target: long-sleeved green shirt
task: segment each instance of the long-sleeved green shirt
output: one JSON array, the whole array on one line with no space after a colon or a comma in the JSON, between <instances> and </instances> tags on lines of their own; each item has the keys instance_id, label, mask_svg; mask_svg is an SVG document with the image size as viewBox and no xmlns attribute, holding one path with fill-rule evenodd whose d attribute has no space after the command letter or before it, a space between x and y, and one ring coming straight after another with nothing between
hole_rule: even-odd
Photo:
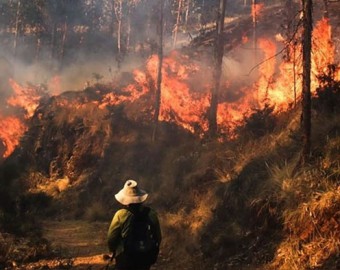
<instances>
[{"instance_id":1,"label":"long-sleeved green shirt","mask_svg":"<svg viewBox=\"0 0 340 270\"><path fill-rule=\"evenodd\" d=\"M123 239L126 235L127 228L129 227L132 213L126 209L120 209L115 213L108 231L108 246L110 251L114 253L116 257L123 252ZM150 208L149 217L151 221L154 226L156 239L160 245L162 238L160 225L157 214L154 210ZM144 207L141 205L136 211L143 211Z\"/></svg>"}]
</instances>

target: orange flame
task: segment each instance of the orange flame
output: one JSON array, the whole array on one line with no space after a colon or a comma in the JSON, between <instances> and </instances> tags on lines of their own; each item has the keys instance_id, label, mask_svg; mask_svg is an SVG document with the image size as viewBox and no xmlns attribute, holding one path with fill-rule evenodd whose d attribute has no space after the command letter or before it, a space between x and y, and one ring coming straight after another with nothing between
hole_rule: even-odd
<instances>
[{"instance_id":1,"label":"orange flame","mask_svg":"<svg viewBox=\"0 0 340 270\"><path fill-rule=\"evenodd\" d=\"M20 107L24 109L26 113L25 112L25 116L27 119L32 117L35 111L38 106L41 96L38 94L36 89L29 87L26 88L20 85L16 82L10 78L9 82L13 90L15 95L14 95L7 100L8 104L14 107Z\"/></svg>"},{"instance_id":2,"label":"orange flame","mask_svg":"<svg viewBox=\"0 0 340 270\"><path fill-rule=\"evenodd\" d=\"M277 43L272 39L259 38L258 43L262 51L264 62L259 66L259 80L250 87L238 86L238 90L234 93L237 97L232 100L223 100L219 101L217 120L220 130L232 137L234 128L250 113L252 108L261 108L266 104L274 106L276 112L288 109L295 97L299 98L301 94L301 44L291 48L290 52L295 52L290 60L279 63L278 59L273 57L277 51ZM197 85L193 78L207 77L206 69L198 63L193 63L189 57L174 51L163 59L162 74L161 107L159 120L173 122L194 133L201 135L208 130L206 115L210 105L210 85ZM84 97L78 100L59 99L60 106L67 106L71 108L84 109L89 104L94 108L103 109L108 106L114 106L122 103L131 104L138 101L144 100L148 108L138 108L151 116L155 87L157 79L158 61L158 55L154 55L147 60L145 70L136 69L133 73L134 79L132 83L104 95L101 101L94 100ZM326 18L316 24L313 34L312 69L312 92L314 93L318 85L317 75L324 70L328 65L333 63L335 47L331 41L331 28ZM33 87L24 88L13 80L9 80L15 94L7 100L9 105L24 108L26 118L31 118L38 105L41 93ZM19 118L11 117L7 118L1 117L0 122L0 137L6 149L4 156L8 156L14 150L26 128ZM228 92L234 82L222 83L222 91ZM52 81L58 89L60 83L60 78L56 76ZM255 12L259 13L263 4L259 4ZM208 80L212 80L210 73Z\"/></svg>"},{"instance_id":3,"label":"orange flame","mask_svg":"<svg viewBox=\"0 0 340 270\"><path fill-rule=\"evenodd\" d=\"M5 117L0 115L0 138L5 149L3 157L7 157L13 152L15 148L19 143L20 139L27 129L26 125L20 118L24 118L28 119L32 117L39 103L41 97L37 88L31 87L24 87L20 85L16 82L10 78L9 83L13 90L13 95L7 99L7 104L14 107L18 107L24 109L24 114L22 117L14 116L9 116Z\"/></svg>"},{"instance_id":4,"label":"orange flame","mask_svg":"<svg viewBox=\"0 0 340 270\"><path fill-rule=\"evenodd\" d=\"M19 118L11 116L7 117L1 117L0 115L0 138L2 142L6 149L3 155L4 158L8 157L14 150L17 145L19 144L19 140L26 130L26 127Z\"/></svg>"},{"instance_id":5,"label":"orange flame","mask_svg":"<svg viewBox=\"0 0 340 270\"><path fill-rule=\"evenodd\" d=\"M264 3L256 3L258 4L253 4L252 7L251 11L251 15L253 19L253 23L255 21L257 17L261 16L261 12L264 6Z\"/></svg>"},{"instance_id":6,"label":"orange flame","mask_svg":"<svg viewBox=\"0 0 340 270\"><path fill-rule=\"evenodd\" d=\"M295 51L293 59L289 62L282 62L279 67L278 71L279 71L278 75L274 75L276 63L275 58L271 58L276 54L276 47L274 43L269 40L260 40L259 46L263 51L265 56L264 59L268 59L259 69L261 75L258 84L259 101L262 105L266 102L276 107L276 111L288 109L290 103L294 102L294 97L293 88L297 93L297 99L301 94L301 80L302 66L301 59L299 56L301 49L301 45L291 49L291 51ZM317 77L323 70L325 68L334 61L334 46L331 40L331 27L329 24L327 19L323 19L316 24L313 33L312 56L311 92L314 93L319 84ZM294 71L295 73L295 83L294 80Z\"/></svg>"},{"instance_id":7,"label":"orange flame","mask_svg":"<svg viewBox=\"0 0 340 270\"><path fill-rule=\"evenodd\" d=\"M204 132L207 128L207 124L204 119L204 115L209 105L209 97L207 93L195 93L195 90L191 88L187 81L190 75L198 71L198 66L189 63L188 59L181 55L175 51L168 57L164 58L163 63L162 72L163 76L161 90L161 103L160 120L171 122L175 122L193 133L199 124ZM154 75L154 80L156 81L157 68L158 64L158 56L154 56L148 61L147 68L150 73ZM183 64L187 62L187 66Z\"/></svg>"}]
</instances>

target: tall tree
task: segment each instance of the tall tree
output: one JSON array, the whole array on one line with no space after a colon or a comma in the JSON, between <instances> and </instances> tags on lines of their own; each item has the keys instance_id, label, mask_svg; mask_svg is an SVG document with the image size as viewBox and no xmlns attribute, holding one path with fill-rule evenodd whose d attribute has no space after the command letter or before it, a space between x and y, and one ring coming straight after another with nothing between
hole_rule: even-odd
<instances>
[{"instance_id":1,"label":"tall tree","mask_svg":"<svg viewBox=\"0 0 340 270\"><path fill-rule=\"evenodd\" d=\"M181 13L183 2L183 0L178 0L178 4L177 13L176 21L173 31L173 47L175 47L177 42L177 38L178 30L180 22Z\"/></svg>"},{"instance_id":2,"label":"tall tree","mask_svg":"<svg viewBox=\"0 0 340 270\"><path fill-rule=\"evenodd\" d=\"M161 91L162 75L163 53L163 42L164 20L164 0L160 0L160 8L159 29L159 34L158 55L158 61L159 59L158 65L157 82L156 87L155 104L154 123L154 127L152 136L152 140L155 141L158 127L159 116L160 112L161 102Z\"/></svg>"},{"instance_id":3,"label":"tall tree","mask_svg":"<svg viewBox=\"0 0 340 270\"><path fill-rule=\"evenodd\" d=\"M219 7L217 16L216 29L215 47L214 58L215 64L213 78L214 82L214 86L212 89L211 95L210 108L208 120L209 124L209 134L211 137L215 137L217 133L217 118L218 100L220 87L220 83L222 71L222 63L224 52L224 39L223 34L225 15L226 4L226 0L219 0Z\"/></svg>"},{"instance_id":4,"label":"tall tree","mask_svg":"<svg viewBox=\"0 0 340 270\"><path fill-rule=\"evenodd\" d=\"M17 51L17 47L19 32L19 25L21 21L20 17L21 9L21 1L19 0L17 4L16 16L15 29L15 33L13 47L13 53L14 57L16 57Z\"/></svg>"},{"instance_id":5,"label":"tall tree","mask_svg":"<svg viewBox=\"0 0 340 270\"><path fill-rule=\"evenodd\" d=\"M323 0L324 4L324 16L325 18L329 18L329 11L328 0Z\"/></svg>"},{"instance_id":6,"label":"tall tree","mask_svg":"<svg viewBox=\"0 0 340 270\"><path fill-rule=\"evenodd\" d=\"M312 21L312 0L302 0L303 14L303 31L302 35L303 41L303 46L302 59L303 63L302 86L302 117L303 139L303 149L302 156L303 162L307 161L310 155L311 145L311 65L312 33L313 28Z\"/></svg>"},{"instance_id":7,"label":"tall tree","mask_svg":"<svg viewBox=\"0 0 340 270\"><path fill-rule=\"evenodd\" d=\"M256 0L252 0L252 13L253 31L253 53L254 51L253 58L254 63L253 61L254 66L256 65L257 61L257 2Z\"/></svg>"}]
</instances>

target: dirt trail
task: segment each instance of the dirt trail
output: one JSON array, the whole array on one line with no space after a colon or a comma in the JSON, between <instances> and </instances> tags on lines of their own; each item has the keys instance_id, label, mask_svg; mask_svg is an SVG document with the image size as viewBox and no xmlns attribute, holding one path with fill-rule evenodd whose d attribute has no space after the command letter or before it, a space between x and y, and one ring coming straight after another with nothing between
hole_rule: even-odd
<instances>
[{"instance_id":1,"label":"dirt trail","mask_svg":"<svg viewBox=\"0 0 340 270\"><path fill-rule=\"evenodd\" d=\"M64 221L47 221L43 223L43 237L47 239L51 244L52 249L56 255L54 258L41 260L38 262L25 265L25 269L89 269L93 270L100 269L104 269L108 262L104 260L103 255L109 254L106 243L106 238L108 223L100 222L95 222L91 223L87 221L72 220Z\"/></svg>"}]
</instances>

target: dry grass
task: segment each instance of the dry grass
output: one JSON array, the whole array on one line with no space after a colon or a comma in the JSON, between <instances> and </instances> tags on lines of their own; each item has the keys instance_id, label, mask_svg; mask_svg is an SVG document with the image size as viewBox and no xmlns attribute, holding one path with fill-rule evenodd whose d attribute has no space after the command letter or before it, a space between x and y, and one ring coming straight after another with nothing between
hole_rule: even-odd
<instances>
[{"instance_id":1,"label":"dry grass","mask_svg":"<svg viewBox=\"0 0 340 270\"><path fill-rule=\"evenodd\" d=\"M301 270L306 269L311 269L322 266L323 263L334 254L339 254L340 246L340 227L339 223L340 213L340 187L327 192L315 194L308 202L300 204L296 209L291 211L287 210L284 214L285 228L287 233L287 237L280 245L277 251L275 258L272 263L272 268L280 270L293 269Z\"/></svg>"}]
</instances>

